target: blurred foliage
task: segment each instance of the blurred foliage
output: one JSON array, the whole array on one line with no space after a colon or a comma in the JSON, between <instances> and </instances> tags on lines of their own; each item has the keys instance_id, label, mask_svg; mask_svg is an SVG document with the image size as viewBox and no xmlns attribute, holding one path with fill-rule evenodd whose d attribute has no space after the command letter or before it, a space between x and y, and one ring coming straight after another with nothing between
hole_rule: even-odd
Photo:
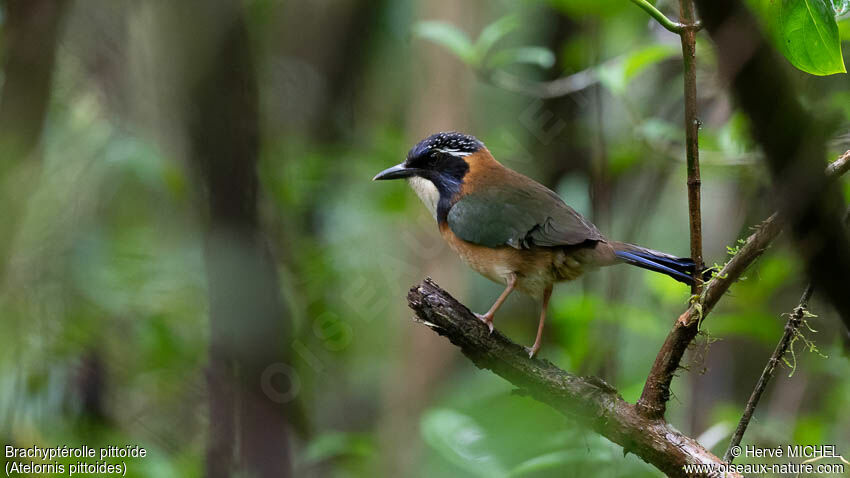
<instances>
[{"instance_id":1,"label":"blurred foliage","mask_svg":"<svg viewBox=\"0 0 850 478\"><path fill-rule=\"evenodd\" d=\"M757 15L773 40L776 47L797 69L816 75L828 75L838 73L846 73L841 48L842 37L839 33L839 24L836 18L848 12L850 3L844 0L748 0L751 8ZM417 34L445 47L471 67L476 69L497 68L514 63L535 64L544 68L552 66L554 60L550 51L540 47L527 47L501 51L495 54L492 61L485 61L492 47L505 35L516 29L519 25L516 16L507 16L485 27L474 45L465 34L449 23L429 21L420 22L414 29ZM655 45L635 55L626 62L623 74L628 75L630 70L640 70L645 65L665 58L677 50L671 48L665 49ZM566 12L606 16L617 11L605 2L570 2L553 2ZM611 85L621 93L625 86L621 77ZM624 2L615 2L618 6Z\"/></svg>"},{"instance_id":2,"label":"blurred foliage","mask_svg":"<svg viewBox=\"0 0 850 478\"><path fill-rule=\"evenodd\" d=\"M314 476L660 476L651 466L547 407L515 393L507 382L474 367L430 331L412 322L404 299L408 288L429 274L475 311L486 310L500 289L464 267L440 238L432 219L406 185L371 183L374 173L399 162L413 143L435 130L465 130L481 138L501 162L550 186L609 236L685 256L688 248L680 41L631 4L620 0L328 2L247 0L261 93L261 212L296 335L288 347L299 389L291 405L296 476ZM201 198L195 172L187 164L182 105L169 96L173 46L160 41L161 12L153 4L96 0L73 4L60 47L38 160L0 163L0 196L27 197L0 290L0 441L19 445L140 444L150 451L147 459L128 463L129 476L201 476L207 428L205 369L209 344ZM749 394L806 282L796 254L780 239L722 300L676 380L668 417L674 425L721 454ZM634 402L666 332L689 300L688 290L670 278L623 266L590 273L581 280L555 287L541 355L573 373L600 375ZM774 195L743 117L720 84L710 43L701 33L697 49L706 262L726 262L727 250L773 210ZM745 438L745 444L831 443L850 456L850 371L833 311L815 297L809 335L829 359L799 349L793 378L783 363ZM836 124L827 161L850 147L850 99L844 75L821 77L799 73L796 78L805 107ZM811 74L844 71L838 42L848 42L848 20L806 23L791 15L784 31L804 40L822 22L830 36L805 56L794 50L788 60ZM565 98L542 100L506 91L481 78L481 71L506 70L529 82L545 82L588 71L590 84ZM532 342L539 305L517 294L507 301L495 326L519 343ZM86 382L99 369L101 410L91 409ZM657 5L675 19L675 1Z\"/></svg>"},{"instance_id":3,"label":"blurred foliage","mask_svg":"<svg viewBox=\"0 0 850 478\"><path fill-rule=\"evenodd\" d=\"M433 21L426 21L418 23L413 29L416 34L424 38L444 46L473 68L484 69L500 68L513 64L519 64L523 63L547 68L552 66L555 60L552 52L543 47L529 46L505 49L493 51L494 46L504 37L521 26L519 18L515 16L506 16L486 26L482 31L474 43L461 31L449 23Z\"/></svg>"}]
</instances>

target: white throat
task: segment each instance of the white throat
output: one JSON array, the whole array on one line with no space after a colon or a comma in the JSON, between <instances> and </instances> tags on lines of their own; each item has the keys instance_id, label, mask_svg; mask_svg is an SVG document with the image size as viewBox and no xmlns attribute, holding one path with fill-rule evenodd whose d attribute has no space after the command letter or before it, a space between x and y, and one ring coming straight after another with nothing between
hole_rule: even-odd
<instances>
[{"instance_id":1,"label":"white throat","mask_svg":"<svg viewBox=\"0 0 850 478\"><path fill-rule=\"evenodd\" d=\"M429 180L416 176L408 178L408 182L413 189L432 215L436 220L437 214L437 207L440 197L437 187Z\"/></svg>"}]
</instances>

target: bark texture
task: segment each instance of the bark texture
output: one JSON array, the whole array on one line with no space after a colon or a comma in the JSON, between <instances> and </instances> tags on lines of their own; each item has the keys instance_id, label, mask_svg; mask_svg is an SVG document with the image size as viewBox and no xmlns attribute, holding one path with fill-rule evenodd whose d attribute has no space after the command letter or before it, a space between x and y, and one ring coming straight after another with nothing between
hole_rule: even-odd
<instances>
[{"instance_id":1,"label":"bark texture","mask_svg":"<svg viewBox=\"0 0 850 478\"><path fill-rule=\"evenodd\" d=\"M633 453L672 477L697 476L713 476L708 474L701 475L685 474L683 467L691 463L722 464L722 460L705 449L695 440L684 435L663 420L654 420L641 416L633 405L625 401L613 387L597 377L580 377L562 370L545 360L529 358L525 348L511 341L497 331L492 332L466 308L429 279L411 289L408 295L409 306L416 312L416 320L448 339L462 351L477 367L490 370L515 385L531 397L549 405L559 412L578 421L623 447L625 452Z\"/></svg>"}]
</instances>

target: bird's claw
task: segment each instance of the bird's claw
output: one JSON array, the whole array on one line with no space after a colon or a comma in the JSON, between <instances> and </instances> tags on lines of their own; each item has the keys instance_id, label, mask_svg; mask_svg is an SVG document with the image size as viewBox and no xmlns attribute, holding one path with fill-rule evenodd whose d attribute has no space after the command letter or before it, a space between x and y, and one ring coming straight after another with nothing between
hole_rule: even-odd
<instances>
[{"instance_id":1,"label":"bird's claw","mask_svg":"<svg viewBox=\"0 0 850 478\"><path fill-rule=\"evenodd\" d=\"M539 349L539 347L523 347L528 354L529 358L533 359Z\"/></svg>"},{"instance_id":2,"label":"bird's claw","mask_svg":"<svg viewBox=\"0 0 850 478\"><path fill-rule=\"evenodd\" d=\"M476 318L477 318L483 322L487 325L489 329L489 333L492 334L494 329L493 321L492 317L489 317L485 314L481 314L475 313L473 312Z\"/></svg>"}]
</instances>

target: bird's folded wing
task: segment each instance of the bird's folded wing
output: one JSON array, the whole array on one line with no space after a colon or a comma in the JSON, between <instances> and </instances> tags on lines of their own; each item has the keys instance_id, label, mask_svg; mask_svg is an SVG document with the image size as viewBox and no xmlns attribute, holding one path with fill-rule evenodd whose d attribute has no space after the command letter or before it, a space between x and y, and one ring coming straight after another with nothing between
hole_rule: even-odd
<instances>
[{"instance_id":1,"label":"bird's folded wing","mask_svg":"<svg viewBox=\"0 0 850 478\"><path fill-rule=\"evenodd\" d=\"M466 241L489 247L508 245L517 249L525 249L535 246L551 247L565 245L575 245L590 241L602 241L603 237L593 224L567 205L555 193L541 185L528 179L528 183L511 186L476 190L460 198L450 209L447 216L448 225L454 234Z\"/></svg>"}]
</instances>

